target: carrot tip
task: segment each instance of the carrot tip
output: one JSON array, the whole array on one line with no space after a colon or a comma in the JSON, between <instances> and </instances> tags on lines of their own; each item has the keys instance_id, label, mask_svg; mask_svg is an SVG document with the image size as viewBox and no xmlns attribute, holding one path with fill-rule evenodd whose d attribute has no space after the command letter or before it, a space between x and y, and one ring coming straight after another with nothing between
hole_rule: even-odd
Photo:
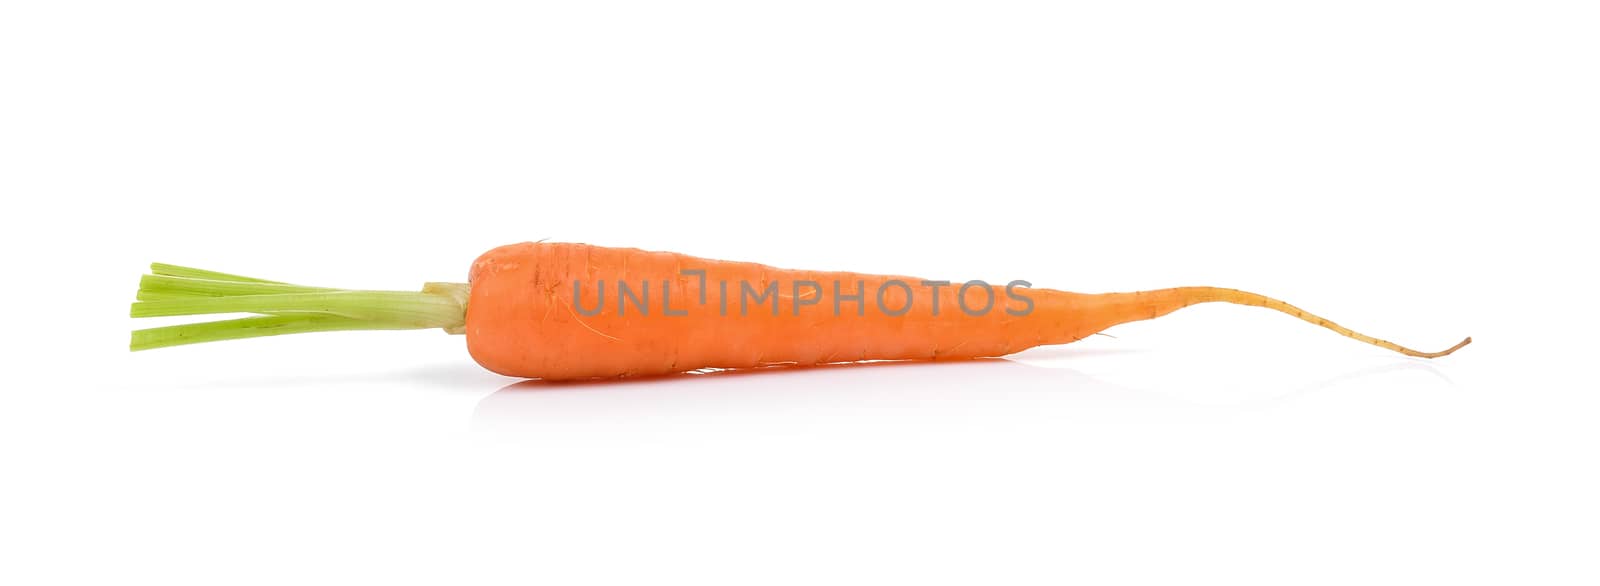
<instances>
[{"instance_id":1,"label":"carrot tip","mask_svg":"<svg viewBox=\"0 0 1600 586\"><path fill-rule=\"evenodd\" d=\"M1436 358L1446 356L1472 343L1473 339L1469 336L1464 339L1455 345L1443 351L1431 353L1417 353L1418 356L1426 358Z\"/></svg>"}]
</instances>

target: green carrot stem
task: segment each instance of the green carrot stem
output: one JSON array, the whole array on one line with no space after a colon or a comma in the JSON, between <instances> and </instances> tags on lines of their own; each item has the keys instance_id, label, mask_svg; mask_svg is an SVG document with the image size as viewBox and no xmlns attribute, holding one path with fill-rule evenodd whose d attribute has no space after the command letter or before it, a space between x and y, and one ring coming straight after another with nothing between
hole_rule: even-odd
<instances>
[{"instance_id":1,"label":"green carrot stem","mask_svg":"<svg viewBox=\"0 0 1600 586\"><path fill-rule=\"evenodd\" d=\"M441 319L447 320L461 309L454 300L440 296L411 292L338 290L328 292L230 296L226 297L201 297L155 301L139 301L132 304L131 317L139 318L224 313L267 313L279 311L295 311L314 312L372 321L415 321L424 327Z\"/></svg>"},{"instance_id":2,"label":"green carrot stem","mask_svg":"<svg viewBox=\"0 0 1600 586\"><path fill-rule=\"evenodd\" d=\"M156 263L151 265L152 274L142 277L136 301L129 309L134 318L229 313L256 313L264 316L136 330L129 349L140 350L204 342L286 334L346 330L384 330L442 328L451 333L463 332L469 285L456 283L428 283L418 292L353 290L307 287L205 270Z\"/></svg>"},{"instance_id":3,"label":"green carrot stem","mask_svg":"<svg viewBox=\"0 0 1600 586\"><path fill-rule=\"evenodd\" d=\"M274 283L278 282L205 270L153 262L150 266L150 272L156 275L241 282Z\"/></svg>"},{"instance_id":4,"label":"green carrot stem","mask_svg":"<svg viewBox=\"0 0 1600 586\"><path fill-rule=\"evenodd\" d=\"M257 281L235 281L155 275L144 275L140 282L140 292L157 293L168 293L204 296L253 295L334 291L335 289L312 287Z\"/></svg>"},{"instance_id":5,"label":"green carrot stem","mask_svg":"<svg viewBox=\"0 0 1600 586\"><path fill-rule=\"evenodd\" d=\"M422 329L428 326L411 326L324 315L284 315L280 316L263 316L153 328L133 331L129 350L137 351L199 343L301 333L353 330L379 330Z\"/></svg>"}]
</instances>

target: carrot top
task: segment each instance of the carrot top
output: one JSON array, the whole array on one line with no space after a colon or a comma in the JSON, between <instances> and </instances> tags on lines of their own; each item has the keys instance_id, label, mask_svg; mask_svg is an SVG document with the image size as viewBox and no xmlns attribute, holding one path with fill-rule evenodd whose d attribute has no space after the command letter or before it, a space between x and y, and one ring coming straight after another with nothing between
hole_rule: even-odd
<instances>
[{"instance_id":1,"label":"carrot top","mask_svg":"<svg viewBox=\"0 0 1600 586\"><path fill-rule=\"evenodd\" d=\"M465 323L465 309L469 286L461 283L426 283L421 291L378 291L310 287L153 262L149 274L142 277L136 300L129 313L134 318L229 313L252 313L258 316L135 330L129 346L134 351L197 343L297 333L349 330L391 330L443 328L452 333L460 333Z\"/></svg>"}]
</instances>

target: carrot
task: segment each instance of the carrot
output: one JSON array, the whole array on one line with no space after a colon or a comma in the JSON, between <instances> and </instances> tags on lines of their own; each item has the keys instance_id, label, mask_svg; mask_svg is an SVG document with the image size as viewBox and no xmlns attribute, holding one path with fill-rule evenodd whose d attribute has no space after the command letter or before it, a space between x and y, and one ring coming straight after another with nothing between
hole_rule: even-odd
<instances>
[{"instance_id":1,"label":"carrot","mask_svg":"<svg viewBox=\"0 0 1600 586\"><path fill-rule=\"evenodd\" d=\"M470 270L468 283L429 283L419 292L371 291L307 287L159 264L142 281L133 317L243 312L261 316L134 331L132 350L250 337L332 330L441 328L466 335L469 354L486 369L510 376L559 380L656 375L712 368L726 369L881 360L945 360L997 357L1038 346L1073 342L1118 324L1155 318L1193 304L1219 302L1262 307L1285 313L1360 341L1414 357L1433 358L1449 354L1471 342L1470 337L1441 352L1421 352L1362 334L1278 300L1253 293L1214 287L1186 287L1125 293L1087 294L1032 288L1030 283L947 282L900 276L779 269L754 263L711 260L679 254L566 243L520 243L496 248L479 257Z\"/></svg>"}]
</instances>

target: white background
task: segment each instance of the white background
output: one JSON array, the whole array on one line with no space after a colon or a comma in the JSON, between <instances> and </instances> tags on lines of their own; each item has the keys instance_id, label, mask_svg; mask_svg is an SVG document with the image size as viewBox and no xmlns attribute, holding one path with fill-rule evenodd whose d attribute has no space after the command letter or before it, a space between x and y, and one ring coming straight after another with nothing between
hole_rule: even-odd
<instances>
[{"instance_id":1,"label":"white background","mask_svg":"<svg viewBox=\"0 0 1600 586\"><path fill-rule=\"evenodd\" d=\"M5 378L0 391L0 582L11 584L836 584L1106 584L1595 583L1599 485L1591 201L1600 193L1600 44L1592 2L872 2L802 3L8 2L0 10L0 199L4 199ZM1208 305L1001 362L850 367L556 387L498 377L475 366L459 338L434 331L312 334L129 354L127 308L146 262L163 261L314 285L411 289L428 280L462 280L472 258L494 245L542 238L657 249L785 266L1008 280L1086 292L1198 284L1255 289L1396 342L1436 350L1470 333L1477 343L1438 362L1407 359L1260 309Z\"/></svg>"}]
</instances>

